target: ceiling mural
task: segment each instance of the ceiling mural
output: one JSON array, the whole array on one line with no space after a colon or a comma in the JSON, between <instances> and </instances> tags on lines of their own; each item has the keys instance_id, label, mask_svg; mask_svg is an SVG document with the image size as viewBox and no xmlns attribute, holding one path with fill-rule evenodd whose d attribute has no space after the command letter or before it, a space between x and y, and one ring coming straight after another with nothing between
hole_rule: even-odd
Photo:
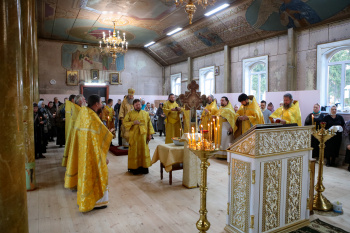
<instances>
[{"instance_id":1,"label":"ceiling mural","mask_svg":"<svg viewBox=\"0 0 350 233\"><path fill-rule=\"evenodd\" d=\"M113 21L115 21L117 30L126 33L126 38L131 48L143 48L149 41L156 41L156 44L144 49L162 65L167 65L186 60L190 57L197 57L223 49L224 45L234 46L285 33L287 29L293 27L298 28L305 27L315 24L326 23L345 18L350 16L350 0L226 0L217 0L214 6L208 6L206 10L198 6L193 20L193 24L189 25L187 15L184 11L184 6L176 8L173 0L36 0L38 12L38 38L96 44L101 40L104 31L108 35L109 31L113 30ZM224 3L229 3L230 7L210 17L204 17L205 13ZM177 27L183 27L183 30L169 37L165 34Z\"/></svg>"}]
</instances>

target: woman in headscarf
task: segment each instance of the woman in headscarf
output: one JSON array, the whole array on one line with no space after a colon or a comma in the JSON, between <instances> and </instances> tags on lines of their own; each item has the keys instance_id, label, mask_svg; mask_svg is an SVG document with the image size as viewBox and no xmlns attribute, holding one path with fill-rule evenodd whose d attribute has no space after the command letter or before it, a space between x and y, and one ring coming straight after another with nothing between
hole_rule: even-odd
<instances>
[{"instance_id":1,"label":"woman in headscarf","mask_svg":"<svg viewBox=\"0 0 350 233\"><path fill-rule=\"evenodd\" d=\"M320 122L322 122L324 120L325 114L320 112L320 106L317 102L313 107L313 112L309 114L306 118L304 126L305 125L311 125L314 123L315 126L316 124L316 128L320 128ZM313 158L317 158L318 160L319 154L319 141L313 136L311 136L311 147L313 148L312 155Z\"/></svg>"},{"instance_id":2,"label":"woman in headscarf","mask_svg":"<svg viewBox=\"0 0 350 233\"><path fill-rule=\"evenodd\" d=\"M335 161L336 157L338 157L341 144L342 140L342 129L341 132L337 132L336 135L331 138L326 142L325 153L325 158L327 159L326 166L335 166ZM345 123L345 122L342 116L337 114L337 108L334 104L330 109L330 114L324 117L324 122L326 122L326 129L329 129L334 126L339 126L344 127Z\"/></svg>"}]
</instances>

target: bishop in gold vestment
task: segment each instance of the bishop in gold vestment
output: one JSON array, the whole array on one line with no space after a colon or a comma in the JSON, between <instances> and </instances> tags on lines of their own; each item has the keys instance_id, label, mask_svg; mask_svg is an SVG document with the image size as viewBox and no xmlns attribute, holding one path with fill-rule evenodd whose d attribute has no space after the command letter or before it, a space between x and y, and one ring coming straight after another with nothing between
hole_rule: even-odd
<instances>
[{"instance_id":1,"label":"bishop in gold vestment","mask_svg":"<svg viewBox=\"0 0 350 233\"><path fill-rule=\"evenodd\" d=\"M209 103L204 109L201 116L201 124L203 125L203 129L206 130L208 130L208 123L211 124L212 122L212 116L214 116L218 113L218 109L217 104L212 95L209 95L208 97Z\"/></svg>"},{"instance_id":2,"label":"bishop in gold vestment","mask_svg":"<svg viewBox=\"0 0 350 233\"><path fill-rule=\"evenodd\" d=\"M243 93L238 97L238 101L242 103L237 113L240 117L238 119L242 121L242 134L243 134L247 131L253 126L257 124L264 124L264 118L260 108L254 96L249 96L249 97L245 94Z\"/></svg>"},{"instance_id":3,"label":"bishop in gold vestment","mask_svg":"<svg viewBox=\"0 0 350 233\"><path fill-rule=\"evenodd\" d=\"M229 146L229 145L233 140L234 139L233 135L236 129L237 129L236 125L236 121L238 116L235 112L232 106L227 97L226 98L225 96L221 98L221 105L218 111L217 116L219 121L217 121L216 125L218 129L218 142L220 145L220 151L216 153L216 157L222 158L226 158L227 154L226 150Z\"/></svg>"},{"instance_id":4,"label":"bishop in gold vestment","mask_svg":"<svg viewBox=\"0 0 350 233\"><path fill-rule=\"evenodd\" d=\"M165 102L163 108L164 113L166 116L166 137L165 142L166 144L173 143L172 138L175 137L179 137L180 135L180 129L181 127L179 114L182 111L178 104L176 103L174 94L170 94L169 97L168 101Z\"/></svg>"},{"instance_id":5,"label":"bishop in gold vestment","mask_svg":"<svg viewBox=\"0 0 350 233\"><path fill-rule=\"evenodd\" d=\"M88 107L82 107L77 118L72 136L73 140L71 144L69 158L72 152L73 153L78 155L68 171L68 165L67 168L65 178L65 188L74 188L77 184L77 202L80 212L86 212L91 210L95 207L104 206L108 203L108 181L107 154L113 135L104 125L98 116L98 114L101 110L102 104L100 97L96 95L91 95L88 100Z\"/></svg>"},{"instance_id":6,"label":"bishop in gold vestment","mask_svg":"<svg viewBox=\"0 0 350 233\"><path fill-rule=\"evenodd\" d=\"M127 114L128 113L132 110L133 110L133 103L135 90L133 89L128 89L128 96L126 96L122 102L119 112L119 120L122 121L124 121L123 120ZM123 124L121 124L121 130L120 128L121 134L122 139L123 137L123 143L122 141L123 146L128 146L129 133L125 128Z\"/></svg>"},{"instance_id":7,"label":"bishop in gold vestment","mask_svg":"<svg viewBox=\"0 0 350 233\"><path fill-rule=\"evenodd\" d=\"M153 134L155 133L150 118L149 113L141 109L141 104L140 100L136 99L133 102L134 109L126 115L123 121L124 128L129 131L129 135L128 166L128 170L134 174L148 174L148 169L151 165L150 152L148 144L151 139Z\"/></svg>"},{"instance_id":8,"label":"bishop in gold vestment","mask_svg":"<svg viewBox=\"0 0 350 233\"><path fill-rule=\"evenodd\" d=\"M105 125L108 129L114 129L115 127L115 113L113 107L112 109L113 103L113 99L108 99L106 106L103 108L102 113L102 120ZM115 138L115 135L112 137Z\"/></svg>"},{"instance_id":9,"label":"bishop in gold vestment","mask_svg":"<svg viewBox=\"0 0 350 233\"><path fill-rule=\"evenodd\" d=\"M286 93L283 98L284 99L283 104L280 108L276 109L269 117L272 123L276 123L289 124L296 123L299 125L297 126L302 126L301 119L301 114L299 104L299 102L295 100L293 102L293 98L290 93Z\"/></svg>"}]
</instances>

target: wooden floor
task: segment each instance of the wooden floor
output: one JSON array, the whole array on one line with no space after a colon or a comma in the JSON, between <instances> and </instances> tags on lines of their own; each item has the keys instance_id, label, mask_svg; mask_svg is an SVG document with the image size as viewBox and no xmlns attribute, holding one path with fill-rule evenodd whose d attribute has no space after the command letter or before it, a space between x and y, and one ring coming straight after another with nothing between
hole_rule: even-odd
<instances>
[{"instance_id":1,"label":"wooden floor","mask_svg":"<svg viewBox=\"0 0 350 233\"><path fill-rule=\"evenodd\" d=\"M47 159L36 160L36 169L37 189L28 193L28 209L30 233L52 233L87 232L96 233L100 232L131 233L137 232L148 233L188 233L197 232L195 224L199 217L199 189L187 189L182 186L182 171L173 171L173 185L169 185L167 172L163 181L160 180L159 161L150 168L150 174L133 176L127 172L127 156L114 156L108 153L109 163L109 204L107 209L96 210L86 213L79 213L76 201L76 193L64 188L64 178L65 168L60 166L64 148L59 148L51 142L48 148ZM226 160L210 159L211 165L208 170L208 219L211 224L209 232L224 232L226 220L228 178L227 173L227 165ZM350 232L350 173L345 168L330 168L326 167L324 171L325 196L332 201L338 201L343 202L344 214L336 217L329 217L313 215L311 219L318 218ZM150 141L151 157L158 144L164 143L164 137L155 136L155 140Z\"/></svg>"}]
</instances>

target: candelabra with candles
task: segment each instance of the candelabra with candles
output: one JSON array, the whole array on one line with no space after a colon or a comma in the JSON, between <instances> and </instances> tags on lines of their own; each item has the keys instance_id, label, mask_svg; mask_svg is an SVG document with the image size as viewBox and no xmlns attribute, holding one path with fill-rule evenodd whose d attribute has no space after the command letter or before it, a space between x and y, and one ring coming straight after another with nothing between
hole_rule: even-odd
<instances>
[{"instance_id":1,"label":"candelabra with candles","mask_svg":"<svg viewBox=\"0 0 350 233\"><path fill-rule=\"evenodd\" d=\"M200 217L196 224L196 226L200 233L203 233L209 230L210 226L210 223L207 218L207 214L208 212L206 208L207 196L207 189L208 191L207 182L207 170L210 165L208 158L214 153L219 150L220 145L219 138L219 132L218 128L221 128L213 118L213 122L208 123L208 130L206 131L203 130L203 125L200 126L200 133L197 140L196 140L194 127L192 127L192 133L187 135L188 139L188 147L201 161L201 166L200 164L201 172L200 199L200 207L199 214L200 212Z\"/></svg>"},{"instance_id":2,"label":"candelabra with candles","mask_svg":"<svg viewBox=\"0 0 350 233\"><path fill-rule=\"evenodd\" d=\"M315 210L328 211L332 210L332 205L328 199L324 196L323 196L322 192L324 192L325 188L323 184L323 174L324 158L324 154L325 142L331 138L336 134L334 130L330 131L325 129L326 123L324 122L320 122L321 128L317 130L315 127L313 134L312 132L312 135L320 142L319 147L320 149L319 154L320 152L319 159L319 166L317 183L315 187L315 189L317 193L314 197L313 207ZM314 125L314 117L312 114L312 125Z\"/></svg>"},{"instance_id":3,"label":"candelabra with candles","mask_svg":"<svg viewBox=\"0 0 350 233\"><path fill-rule=\"evenodd\" d=\"M107 39L104 31L103 34L103 43L107 45L106 46L103 50L102 43L102 41L98 42L100 43L100 48L101 52L103 52L110 53L113 59L113 63L111 64L115 64L116 60L118 54L124 54L127 52L128 48L128 43L125 38L125 31L123 34L123 38L120 37L119 32L118 30L116 34L116 32L115 25L116 21L113 21L114 28L113 33L114 34L110 35L110 30Z\"/></svg>"}]
</instances>

